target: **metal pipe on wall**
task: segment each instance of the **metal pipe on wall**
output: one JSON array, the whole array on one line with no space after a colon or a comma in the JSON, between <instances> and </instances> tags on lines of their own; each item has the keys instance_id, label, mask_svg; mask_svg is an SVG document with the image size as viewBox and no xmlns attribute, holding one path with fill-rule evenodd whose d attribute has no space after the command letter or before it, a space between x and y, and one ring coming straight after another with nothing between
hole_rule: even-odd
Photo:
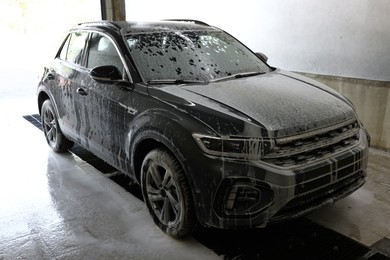
<instances>
[{"instance_id":1,"label":"metal pipe on wall","mask_svg":"<svg viewBox=\"0 0 390 260\"><path fill-rule=\"evenodd\" d=\"M125 2L125 0L100 0L101 6L101 12L102 20L123 21L127 20L126 19Z\"/></svg>"}]
</instances>

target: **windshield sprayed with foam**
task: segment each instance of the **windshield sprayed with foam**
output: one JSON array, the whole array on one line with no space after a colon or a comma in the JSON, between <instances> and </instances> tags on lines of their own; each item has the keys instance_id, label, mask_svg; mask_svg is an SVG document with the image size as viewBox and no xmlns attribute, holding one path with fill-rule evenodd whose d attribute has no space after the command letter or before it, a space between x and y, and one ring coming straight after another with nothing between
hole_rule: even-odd
<instances>
[{"instance_id":1,"label":"windshield sprayed with foam","mask_svg":"<svg viewBox=\"0 0 390 260\"><path fill-rule=\"evenodd\" d=\"M265 64L254 54L244 46L232 37L223 32L217 31L167 31L163 32L158 32L138 34L132 34L127 36L127 42L132 56L145 82L156 79L210 81L232 75L247 72L258 72L262 73L269 72L270 68Z\"/></svg>"}]
</instances>

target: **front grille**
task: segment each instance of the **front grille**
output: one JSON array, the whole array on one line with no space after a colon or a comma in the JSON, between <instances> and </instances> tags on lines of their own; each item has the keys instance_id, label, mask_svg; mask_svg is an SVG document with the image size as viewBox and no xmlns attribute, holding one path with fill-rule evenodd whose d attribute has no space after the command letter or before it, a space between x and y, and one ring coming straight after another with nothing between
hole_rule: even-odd
<instances>
[{"instance_id":1,"label":"front grille","mask_svg":"<svg viewBox=\"0 0 390 260\"><path fill-rule=\"evenodd\" d=\"M302 216L308 214L317 209L321 208L347 196L356 190L364 184L365 180L365 175L363 171L360 170L350 176L345 178L325 187L315 190L315 191L306 193L296 197L287 203L272 219L273 222L277 222Z\"/></svg>"},{"instance_id":2,"label":"front grille","mask_svg":"<svg viewBox=\"0 0 390 260\"><path fill-rule=\"evenodd\" d=\"M299 135L283 138L277 138L275 141L275 147L264 155L263 160L272 164L285 167L297 165L319 159L356 144L359 140L359 132L360 128L357 120L354 118L345 122L322 129Z\"/></svg>"}]
</instances>

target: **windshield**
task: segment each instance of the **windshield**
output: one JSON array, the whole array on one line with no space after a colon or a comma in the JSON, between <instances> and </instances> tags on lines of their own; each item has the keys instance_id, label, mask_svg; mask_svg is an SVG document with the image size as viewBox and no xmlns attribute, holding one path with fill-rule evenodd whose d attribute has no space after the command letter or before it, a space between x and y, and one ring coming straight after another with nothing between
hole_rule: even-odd
<instances>
[{"instance_id":1,"label":"windshield","mask_svg":"<svg viewBox=\"0 0 390 260\"><path fill-rule=\"evenodd\" d=\"M229 76L242 73L254 72L265 73L270 71L270 68L265 64L254 54L232 37L221 31L184 31L174 32L159 32L127 35L127 42L132 56L145 82L149 82L161 80L202 81L207 82L217 80Z\"/></svg>"}]
</instances>

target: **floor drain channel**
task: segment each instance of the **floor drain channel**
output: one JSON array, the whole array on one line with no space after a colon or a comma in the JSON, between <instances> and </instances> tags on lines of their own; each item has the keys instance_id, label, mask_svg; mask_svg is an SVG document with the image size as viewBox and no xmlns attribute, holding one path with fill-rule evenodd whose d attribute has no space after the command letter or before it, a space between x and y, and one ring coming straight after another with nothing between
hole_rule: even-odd
<instances>
[{"instance_id":1,"label":"floor drain channel","mask_svg":"<svg viewBox=\"0 0 390 260\"><path fill-rule=\"evenodd\" d=\"M202 229L193 235L197 240L212 250L225 259L297 259L348 259L373 260L378 259L389 260L390 258L355 241L343 235L319 225L306 218L301 218L290 222L275 224L263 229L241 230L233 231L229 230L207 229Z\"/></svg>"}]
</instances>

